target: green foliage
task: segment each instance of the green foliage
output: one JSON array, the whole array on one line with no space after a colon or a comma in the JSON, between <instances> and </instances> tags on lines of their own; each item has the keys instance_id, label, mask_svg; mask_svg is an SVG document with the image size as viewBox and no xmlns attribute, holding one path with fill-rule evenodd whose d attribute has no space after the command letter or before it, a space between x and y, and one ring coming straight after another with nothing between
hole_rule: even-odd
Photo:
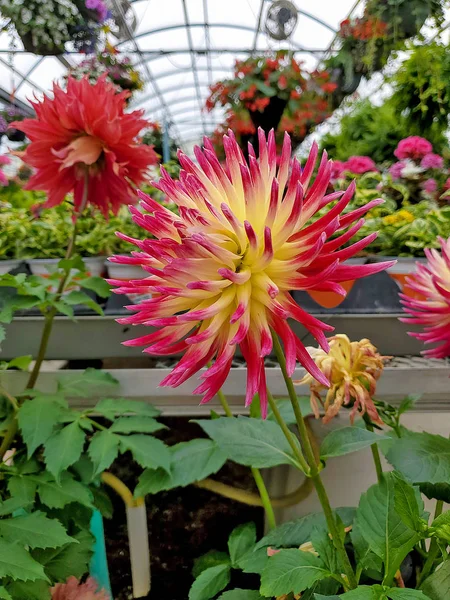
<instances>
[{"instance_id":1,"label":"green foliage","mask_svg":"<svg viewBox=\"0 0 450 600\"><path fill-rule=\"evenodd\" d=\"M385 437L358 427L344 427L332 431L326 436L321 445L320 451L321 459L325 460L329 458L345 455L371 446L386 439Z\"/></svg>"},{"instance_id":2,"label":"green foliage","mask_svg":"<svg viewBox=\"0 0 450 600\"><path fill-rule=\"evenodd\" d=\"M189 600L210 600L214 597L227 586L230 580L230 568L227 564L222 564L207 569L202 572L194 582L189 593Z\"/></svg>"},{"instance_id":3,"label":"green foliage","mask_svg":"<svg viewBox=\"0 0 450 600\"><path fill-rule=\"evenodd\" d=\"M255 546L256 540L256 527L254 523L248 523L236 528L231 534L228 541L228 547L232 565L236 567L241 559Z\"/></svg>"},{"instance_id":4,"label":"green foliage","mask_svg":"<svg viewBox=\"0 0 450 600\"><path fill-rule=\"evenodd\" d=\"M450 560L447 559L436 571L425 580L421 587L424 594L432 600L446 600L448 596L448 592L450 588Z\"/></svg>"}]
</instances>

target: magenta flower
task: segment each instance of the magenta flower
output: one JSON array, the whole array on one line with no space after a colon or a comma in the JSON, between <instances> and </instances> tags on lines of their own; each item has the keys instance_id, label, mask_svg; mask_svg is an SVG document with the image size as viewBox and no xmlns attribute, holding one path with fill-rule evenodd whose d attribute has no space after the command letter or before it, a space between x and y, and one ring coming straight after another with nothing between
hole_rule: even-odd
<instances>
[{"instance_id":1,"label":"magenta flower","mask_svg":"<svg viewBox=\"0 0 450 600\"><path fill-rule=\"evenodd\" d=\"M7 177L5 173L0 169L0 186L8 186L9 182ZM11 164L11 160L8 156L4 155L0 155L0 167L3 166Z\"/></svg>"},{"instance_id":2,"label":"magenta flower","mask_svg":"<svg viewBox=\"0 0 450 600\"><path fill-rule=\"evenodd\" d=\"M374 161L370 157L366 156L351 156L345 164L345 169L355 174L362 174L367 172L376 171L378 170Z\"/></svg>"},{"instance_id":3,"label":"magenta flower","mask_svg":"<svg viewBox=\"0 0 450 600\"><path fill-rule=\"evenodd\" d=\"M347 164L342 161L337 160L333 160L332 162L331 177L331 181L338 180L346 169L346 165Z\"/></svg>"},{"instance_id":4,"label":"magenta flower","mask_svg":"<svg viewBox=\"0 0 450 600\"><path fill-rule=\"evenodd\" d=\"M443 157L434 153L430 153L425 155L422 159L420 164L423 169L439 169L443 168L444 162Z\"/></svg>"},{"instance_id":5,"label":"magenta flower","mask_svg":"<svg viewBox=\"0 0 450 600\"><path fill-rule=\"evenodd\" d=\"M428 179L422 184L423 188L427 193L431 194L435 192L436 192L438 186L436 180L432 178L431 178L429 179Z\"/></svg>"},{"instance_id":6,"label":"magenta flower","mask_svg":"<svg viewBox=\"0 0 450 600\"><path fill-rule=\"evenodd\" d=\"M405 166L405 161L399 161L397 162L392 164L389 168L389 172L392 177L394 180L399 179L402 177L402 172Z\"/></svg>"},{"instance_id":7,"label":"magenta flower","mask_svg":"<svg viewBox=\"0 0 450 600\"><path fill-rule=\"evenodd\" d=\"M398 159L410 158L414 160L421 160L426 155L432 152L432 144L427 140L419 136L409 136L399 142L394 154Z\"/></svg>"},{"instance_id":8,"label":"magenta flower","mask_svg":"<svg viewBox=\"0 0 450 600\"><path fill-rule=\"evenodd\" d=\"M153 298L129 307L135 314L118 321L124 324L154 326L156 331L124 344L134 346L147 346L144 352L157 355L183 354L182 358L160 385L177 387L212 362L201 375L202 382L193 392L203 395L202 403L210 401L226 381L238 345L247 363L246 406L259 392L263 416L268 408L264 358L272 352L272 330L282 339L288 372L291 376L298 360L313 377L324 384L329 383L287 323L289 317L308 329L326 352L329 348L324 332L334 328L304 311L291 297L290 290L316 290L346 293L340 283L384 270L390 263L346 266L345 261L370 244L377 234L372 234L352 245L343 248L363 224L362 215L383 201L378 199L344 215L356 187L353 182L345 193L341 191L326 195L333 164L324 153L313 182L318 150L315 144L303 169L296 158L292 159L290 137L285 134L280 165L276 169L276 148L273 130L266 141L264 133L259 130L259 160L250 146L248 165L231 131L223 139L227 167L223 167L206 137L204 149L195 148L196 163L179 151L179 158L182 168L179 180L173 180L163 168L158 186L179 209L179 216L142 194L141 207L146 214L134 207L130 208L135 222L148 232L148 239L142 241L117 234L139 248L130 256L117 256L109 259L116 263L141 265L149 274L148 278L129 282L109 281L118 287L117 293L154 294ZM337 203L312 224L310 219L331 202Z\"/></svg>"},{"instance_id":9,"label":"magenta flower","mask_svg":"<svg viewBox=\"0 0 450 600\"><path fill-rule=\"evenodd\" d=\"M399 320L405 323L422 325L425 329L421 332L410 332L409 335L426 343L441 343L436 347L422 352L426 357L443 358L450 356L450 238L446 240L439 238L441 253L434 249L426 249L425 253L428 260L428 264L417 264L416 272L406 280L407 286L417 293L417 297L413 298L404 294L400 294L404 310L409 315Z\"/></svg>"}]
</instances>

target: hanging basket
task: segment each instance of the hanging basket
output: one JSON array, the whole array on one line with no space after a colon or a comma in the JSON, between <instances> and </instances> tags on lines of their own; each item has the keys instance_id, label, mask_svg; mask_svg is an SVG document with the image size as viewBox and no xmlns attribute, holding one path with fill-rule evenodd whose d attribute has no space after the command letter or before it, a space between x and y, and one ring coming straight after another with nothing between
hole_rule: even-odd
<instances>
[{"instance_id":1,"label":"hanging basket","mask_svg":"<svg viewBox=\"0 0 450 600\"><path fill-rule=\"evenodd\" d=\"M379 15L382 20L388 23L392 23L394 30L398 28L398 37L402 39L413 37L418 34L427 19L430 15L430 2L423 0L408 1L400 0L396 3L391 0L378 0L374 9Z\"/></svg>"},{"instance_id":2,"label":"hanging basket","mask_svg":"<svg viewBox=\"0 0 450 600\"><path fill-rule=\"evenodd\" d=\"M23 44L25 51L38 55L43 56L57 56L63 54L65 50L64 46L58 46L51 44L47 44L41 43L36 45L33 40L33 36L31 32L27 32L29 33L19 35Z\"/></svg>"},{"instance_id":3,"label":"hanging basket","mask_svg":"<svg viewBox=\"0 0 450 600\"><path fill-rule=\"evenodd\" d=\"M271 97L268 106L262 111L249 111L250 117L256 129L261 127L267 135L272 128L276 131L281 120L282 116L288 101L277 96Z\"/></svg>"},{"instance_id":4,"label":"hanging basket","mask_svg":"<svg viewBox=\"0 0 450 600\"><path fill-rule=\"evenodd\" d=\"M17 129L13 128L8 128L5 133L5 134L10 141L15 142L22 142L26 139L25 133Z\"/></svg>"}]
</instances>

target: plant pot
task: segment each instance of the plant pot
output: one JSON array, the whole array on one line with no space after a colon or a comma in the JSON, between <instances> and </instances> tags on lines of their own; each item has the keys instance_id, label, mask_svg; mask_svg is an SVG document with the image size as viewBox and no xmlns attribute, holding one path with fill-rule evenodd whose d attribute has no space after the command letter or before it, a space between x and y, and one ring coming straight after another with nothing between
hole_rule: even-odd
<instances>
[{"instance_id":1,"label":"plant pot","mask_svg":"<svg viewBox=\"0 0 450 600\"><path fill-rule=\"evenodd\" d=\"M108 278L122 281L124 284L129 281L139 279L144 279L150 275L139 266L130 264L121 264L107 261L107 266ZM142 293L135 293L127 295L131 302L136 303L151 298L153 294L146 292Z\"/></svg>"},{"instance_id":2,"label":"plant pot","mask_svg":"<svg viewBox=\"0 0 450 600\"><path fill-rule=\"evenodd\" d=\"M48 277L50 273L58 264L61 259L59 258L36 258L27 260L27 262L33 275L38 275ZM105 267L105 257L87 257L82 259L86 266L87 273L91 276L95 276L99 277L104 273Z\"/></svg>"},{"instance_id":3,"label":"plant pot","mask_svg":"<svg viewBox=\"0 0 450 600\"><path fill-rule=\"evenodd\" d=\"M308 291L309 296L319 305L324 308L330 309L335 308L344 302L346 298L334 292ZM350 259L344 264L349 265L360 265L365 263L367 259L363 257L361 258L356 258ZM348 295L354 286L355 280L348 280L350 281L341 282L342 287L345 289Z\"/></svg>"},{"instance_id":4,"label":"plant pot","mask_svg":"<svg viewBox=\"0 0 450 600\"><path fill-rule=\"evenodd\" d=\"M22 142L24 141L26 137L25 133L17 129L13 128L8 128L5 133L5 134L10 141L17 142Z\"/></svg>"},{"instance_id":5,"label":"plant pot","mask_svg":"<svg viewBox=\"0 0 450 600\"><path fill-rule=\"evenodd\" d=\"M57 56L63 54L65 50L64 46L57 46L49 44L43 44L35 45L33 41L33 37L31 32L29 32L20 36L25 50L27 52L42 56Z\"/></svg>"},{"instance_id":6,"label":"plant pot","mask_svg":"<svg viewBox=\"0 0 450 600\"><path fill-rule=\"evenodd\" d=\"M410 297L419 299L423 299L423 296L409 287L406 282L407 278L416 271L416 267L417 263L422 264L426 264L427 262L425 258L404 257L382 257L382 260L390 260L394 259L398 262L388 269L387 272L391 278L397 285L401 292Z\"/></svg>"},{"instance_id":7,"label":"plant pot","mask_svg":"<svg viewBox=\"0 0 450 600\"><path fill-rule=\"evenodd\" d=\"M0 275L3 275L8 273L15 269L20 265L22 261L19 259L7 259L5 260L0 260Z\"/></svg>"},{"instance_id":8,"label":"plant pot","mask_svg":"<svg viewBox=\"0 0 450 600\"><path fill-rule=\"evenodd\" d=\"M276 96L271 97L268 106L262 111L249 111L250 117L256 129L261 127L267 135L272 128L276 131L281 120L282 116L287 104L287 100L281 98Z\"/></svg>"}]
</instances>

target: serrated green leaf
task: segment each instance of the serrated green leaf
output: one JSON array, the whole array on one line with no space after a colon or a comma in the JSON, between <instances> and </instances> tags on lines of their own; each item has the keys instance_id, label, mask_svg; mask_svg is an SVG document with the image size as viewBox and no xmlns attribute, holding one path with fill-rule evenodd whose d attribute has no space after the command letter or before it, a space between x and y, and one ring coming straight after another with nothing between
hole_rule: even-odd
<instances>
[{"instance_id":1,"label":"serrated green leaf","mask_svg":"<svg viewBox=\"0 0 450 600\"><path fill-rule=\"evenodd\" d=\"M298 594L310 587L316 582L322 579L329 577L330 573L325 569L322 561L317 557L310 553L301 551L297 549L290 549L286 550L282 550L270 558L262 574L260 592L264 595L269 597L292 593Z\"/></svg>"},{"instance_id":2,"label":"serrated green leaf","mask_svg":"<svg viewBox=\"0 0 450 600\"><path fill-rule=\"evenodd\" d=\"M88 572L90 560L93 554L94 538L88 531L82 531L74 535L75 542L54 550L34 550L33 555L44 567L45 573L52 581L63 582L70 576L80 578Z\"/></svg>"},{"instance_id":3,"label":"serrated green leaf","mask_svg":"<svg viewBox=\"0 0 450 600\"><path fill-rule=\"evenodd\" d=\"M8 490L12 497L24 499L22 500L28 504L33 503L35 498L37 483L29 477L25 475L18 475L11 477L8 481Z\"/></svg>"},{"instance_id":4,"label":"serrated green leaf","mask_svg":"<svg viewBox=\"0 0 450 600\"><path fill-rule=\"evenodd\" d=\"M15 599L38 600L51 600L50 585L44 581L26 582L15 581L8 585L9 590Z\"/></svg>"},{"instance_id":5,"label":"serrated green leaf","mask_svg":"<svg viewBox=\"0 0 450 600\"><path fill-rule=\"evenodd\" d=\"M412 408L413 408L416 403L421 399L421 395L412 394L405 397L402 401L398 409L398 413L399 415L403 414Z\"/></svg>"},{"instance_id":6,"label":"serrated green leaf","mask_svg":"<svg viewBox=\"0 0 450 600\"><path fill-rule=\"evenodd\" d=\"M338 597L341 600L388 600L381 586L376 585L374 586L359 586L355 589L350 591L343 594Z\"/></svg>"},{"instance_id":7,"label":"serrated green leaf","mask_svg":"<svg viewBox=\"0 0 450 600\"><path fill-rule=\"evenodd\" d=\"M63 508L68 504L75 503L79 503L88 507L92 507L92 499L88 487L77 481L68 473L63 474L59 483L54 480L49 473L38 476L34 476L34 480L37 482L38 486L37 490L41 501L46 507L58 509Z\"/></svg>"},{"instance_id":8,"label":"serrated green leaf","mask_svg":"<svg viewBox=\"0 0 450 600\"><path fill-rule=\"evenodd\" d=\"M207 569L215 566L222 565L230 565L230 558L227 553L218 551L212 550L198 558L194 562L194 566L192 572L194 579L198 578L201 573Z\"/></svg>"},{"instance_id":9,"label":"serrated green leaf","mask_svg":"<svg viewBox=\"0 0 450 600\"><path fill-rule=\"evenodd\" d=\"M58 378L58 390L68 397L90 397L104 391L113 389L118 387L118 381L108 373L94 368L87 368L85 371L77 373L63 374Z\"/></svg>"},{"instance_id":10,"label":"serrated green leaf","mask_svg":"<svg viewBox=\"0 0 450 600\"><path fill-rule=\"evenodd\" d=\"M437 568L435 572L426 579L421 586L421 589L427 597L433 600L448 600L448 593L450 589L450 560L446 560L441 566Z\"/></svg>"},{"instance_id":11,"label":"serrated green leaf","mask_svg":"<svg viewBox=\"0 0 450 600\"><path fill-rule=\"evenodd\" d=\"M245 573L252 573L261 574L265 567L269 558L267 552L267 547L261 547L263 548L253 549L246 554L240 559L238 563L238 567Z\"/></svg>"},{"instance_id":12,"label":"serrated green leaf","mask_svg":"<svg viewBox=\"0 0 450 600\"><path fill-rule=\"evenodd\" d=\"M82 453L85 441L85 432L80 427L77 421L66 426L52 435L45 443L44 457L46 462L47 468L58 482L62 472L77 461Z\"/></svg>"},{"instance_id":13,"label":"serrated green leaf","mask_svg":"<svg viewBox=\"0 0 450 600\"><path fill-rule=\"evenodd\" d=\"M282 524L271 531L256 544L255 549L269 546L277 548L282 547L298 547L311 539L312 534L315 529L327 529L326 520L322 513L313 513L292 521ZM340 518L346 527L353 523L355 512L355 508L339 508L334 511Z\"/></svg>"},{"instance_id":14,"label":"serrated green leaf","mask_svg":"<svg viewBox=\"0 0 450 600\"><path fill-rule=\"evenodd\" d=\"M18 414L18 422L22 435L24 441L27 446L28 456L29 458L40 445L44 444L49 439L58 423L63 410L61 404L56 402L53 397L40 396L30 400L26 400L20 408Z\"/></svg>"},{"instance_id":15,"label":"serrated green leaf","mask_svg":"<svg viewBox=\"0 0 450 600\"><path fill-rule=\"evenodd\" d=\"M0 503L0 517L2 517L14 513L14 512L24 508L29 505L29 502L25 500L21 497L12 497Z\"/></svg>"},{"instance_id":16,"label":"serrated green leaf","mask_svg":"<svg viewBox=\"0 0 450 600\"><path fill-rule=\"evenodd\" d=\"M218 600L264 600L264 599L257 590L234 589L229 591L225 592L218 597Z\"/></svg>"},{"instance_id":17,"label":"serrated green leaf","mask_svg":"<svg viewBox=\"0 0 450 600\"><path fill-rule=\"evenodd\" d=\"M219 565L205 570L199 576L194 582L189 592L189 600L210 600L214 597L227 586L230 580L230 567L227 565Z\"/></svg>"},{"instance_id":18,"label":"serrated green leaf","mask_svg":"<svg viewBox=\"0 0 450 600\"><path fill-rule=\"evenodd\" d=\"M215 420L195 420L202 428L218 445L228 458L239 464L260 468L276 466L282 464L289 464L300 468L292 452L291 448L278 424L269 420L265 421L243 417L230 419L226 418Z\"/></svg>"},{"instance_id":19,"label":"serrated green leaf","mask_svg":"<svg viewBox=\"0 0 450 600\"><path fill-rule=\"evenodd\" d=\"M201 480L218 471L226 461L226 456L211 439L197 439L187 442L183 442L170 447L170 474L162 469L147 470L140 476L138 485L135 494L139 495L154 494L160 491L172 489L176 487L182 487Z\"/></svg>"},{"instance_id":20,"label":"serrated green leaf","mask_svg":"<svg viewBox=\"0 0 450 600\"><path fill-rule=\"evenodd\" d=\"M296 418L293 409L292 404L289 398L283 398L279 399L275 399L276 404L279 411L283 419L287 424L292 425L296 425ZM297 399L299 401L301 410L304 417L313 414L312 410L309 396L298 396ZM272 410L269 406L268 411L267 419L274 421L276 420Z\"/></svg>"},{"instance_id":21,"label":"serrated green leaf","mask_svg":"<svg viewBox=\"0 0 450 600\"><path fill-rule=\"evenodd\" d=\"M0 538L0 578L9 577L15 580L28 581L43 580L48 581L41 564L35 560L23 547L16 543L9 543Z\"/></svg>"},{"instance_id":22,"label":"serrated green leaf","mask_svg":"<svg viewBox=\"0 0 450 600\"><path fill-rule=\"evenodd\" d=\"M42 512L37 511L27 515L12 517L14 518L0 520L0 536L5 540L11 543L15 542L21 545L31 548L56 548L64 545L73 542L73 538L69 537L61 523L54 519L50 519Z\"/></svg>"},{"instance_id":23,"label":"serrated green leaf","mask_svg":"<svg viewBox=\"0 0 450 600\"><path fill-rule=\"evenodd\" d=\"M109 468L118 455L120 442L121 442L120 437L112 433L108 430L96 432L92 438L88 450L88 454L94 465L94 476Z\"/></svg>"},{"instance_id":24,"label":"serrated green leaf","mask_svg":"<svg viewBox=\"0 0 450 600\"><path fill-rule=\"evenodd\" d=\"M73 291L68 294L64 296L64 302L70 306L75 305L82 305L86 306L94 311L99 315L103 315L103 311L99 304L94 300L90 296L84 292L80 291Z\"/></svg>"},{"instance_id":25,"label":"serrated green leaf","mask_svg":"<svg viewBox=\"0 0 450 600\"><path fill-rule=\"evenodd\" d=\"M371 446L371 445L382 441L387 438L385 437L358 427L350 427L352 426L338 429L332 431L326 436L321 445L320 452L321 459L325 460L332 457L342 456Z\"/></svg>"},{"instance_id":26,"label":"serrated green leaf","mask_svg":"<svg viewBox=\"0 0 450 600\"><path fill-rule=\"evenodd\" d=\"M54 307L58 310L58 312L66 316L75 321L74 316L74 311L72 307L66 303L64 299L60 300L53 303Z\"/></svg>"},{"instance_id":27,"label":"serrated green leaf","mask_svg":"<svg viewBox=\"0 0 450 600\"><path fill-rule=\"evenodd\" d=\"M256 525L252 522L237 526L232 532L228 540L228 547L231 560L233 566L237 566L240 559L244 557L255 545L256 541Z\"/></svg>"},{"instance_id":28,"label":"serrated green leaf","mask_svg":"<svg viewBox=\"0 0 450 600\"><path fill-rule=\"evenodd\" d=\"M132 453L134 460L144 468L148 468L155 469L159 467L170 473L171 455L168 447L160 440L144 434L134 434L129 436L121 435L117 435L120 439L120 447L122 452L129 451Z\"/></svg>"},{"instance_id":29,"label":"serrated green leaf","mask_svg":"<svg viewBox=\"0 0 450 600\"><path fill-rule=\"evenodd\" d=\"M0 599L5 600L13 600L12 596L9 593L4 586L0 586Z\"/></svg>"},{"instance_id":30,"label":"serrated green leaf","mask_svg":"<svg viewBox=\"0 0 450 600\"><path fill-rule=\"evenodd\" d=\"M103 278L99 277L89 277L87 278L83 278L80 282L81 287L87 289L94 291L97 295L103 298L108 298L111 294L111 286Z\"/></svg>"},{"instance_id":31,"label":"serrated green leaf","mask_svg":"<svg viewBox=\"0 0 450 600\"><path fill-rule=\"evenodd\" d=\"M388 598L392 600L430 600L423 592L418 590L410 589L392 588L386 592Z\"/></svg>"},{"instance_id":32,"label":"serrated green leaf","mask_svg":"<svg viewBox=\"0 0 450 600\"><path fill-rule=\"evenodd\" d=\"M100 414L110 420L114 420L116 416L120 416L128 414L133 414L141 416L154 417L158 416L160 413L156 408L146 402L121 398L111 398L109 399L103 399L98 402L93 410L93 412Z\"/></svg>"},{"instance_id":33,"label":"serrated green leaf","mask_svg":"<svg viewBox=\"0 0 450 600\"><path fill-rule=\"evenodd\" d=\"M401 519L395 508L394 477L391 473L386 473L382 482L371 487L366 493L362 495L356 515L356 522L362 535L373 551L383 560L385 567L384 583L390 584L405 557L419 540L418 534L405 524Z\"/></svg>"},{"instance_id":34,"label":"serrated green leaf","mask_svg":"<svg viewBox=\"0 0 450 600\"><path fill-rule=\"evenodd\" d=\"M389 462L409 480L418 484L423 482L432 484L447 483L450 481L450 440L444 437L427 433L415 433L411 432L408 436L394 440L386 456Z\"/></svg>"},{"instance_id":35,"label":"serrated green leaf","mask_svg":"<svg viewBox=\"0 0 450 600\"><path fill-rule=\"evenodd\" d=\"M168 428L154 419L155 418L144 416L136 416L122 417L115 420L110 428L111 432L126 434L131 433L152 433L164 429Z\"/></svg>"}]
</instances>

